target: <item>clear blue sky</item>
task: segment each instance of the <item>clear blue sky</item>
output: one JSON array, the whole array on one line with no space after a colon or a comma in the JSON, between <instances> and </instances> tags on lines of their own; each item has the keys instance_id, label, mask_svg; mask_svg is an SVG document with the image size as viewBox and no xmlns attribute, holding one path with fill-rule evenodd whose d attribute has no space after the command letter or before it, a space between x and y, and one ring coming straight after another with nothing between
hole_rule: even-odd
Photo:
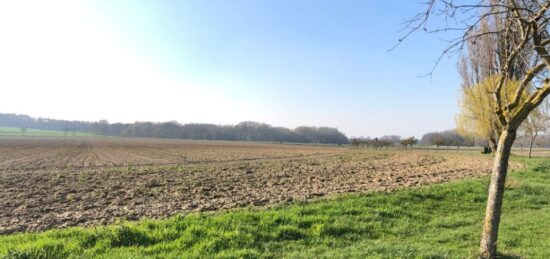
<instances>
[{"instance_id":1,"label":"clear blue sky","mask_svg":"<svg viewBox=\"0 0 550 259\"><path fill-rule=\"evenodd\" d=\"M424 6L418 1L280 1L207 1L48 1L44 3L0 3L0 31L4 36L0 45L0 54L9 57L0 62L0 72L11 76L0 80L3 96L0 112L11 112L64 119L96 120L105 119L115 122L156 121L203 122L221 124L234 124L244 120L252 120L290 128L302 125L336 127L349 136L377 136L389 134L420 137L424 132L455 128L454 118L458 111L459 79L456 70L456 57L445 58L431 78L418 77L429 72L446 44L437 37L420 33L414 35L393 51L387 52L399 39L404 20L423 10Z\"/></svg>"}]
</instances>

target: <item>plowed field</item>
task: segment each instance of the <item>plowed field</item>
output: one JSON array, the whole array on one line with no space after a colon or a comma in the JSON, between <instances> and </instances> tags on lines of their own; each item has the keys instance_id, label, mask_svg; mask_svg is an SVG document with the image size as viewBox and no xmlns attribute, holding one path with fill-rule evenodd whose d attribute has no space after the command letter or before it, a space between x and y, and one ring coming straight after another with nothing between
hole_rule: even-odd
<instances>
[{"instance_id":1,"label":"plowed field","mask_svg":"<svg viewBox=\"0 0 550 259\"><path fill-rule=\"evenodd\" d=\"M133 220L141 218L161 218L192 211L206 211L248 206L261 206L342 193L376 191L389 191L405 187L423 185L480 176L489 173L491 160L480 156L455 154L451 152L385 151L352 150L347 147L197 141L106 138L48 138L24 139L6 138L0 140L0 234L22 231L34 231L71 226L85 226L111 223L117 220Z\"/></svg>"}]
</instances>

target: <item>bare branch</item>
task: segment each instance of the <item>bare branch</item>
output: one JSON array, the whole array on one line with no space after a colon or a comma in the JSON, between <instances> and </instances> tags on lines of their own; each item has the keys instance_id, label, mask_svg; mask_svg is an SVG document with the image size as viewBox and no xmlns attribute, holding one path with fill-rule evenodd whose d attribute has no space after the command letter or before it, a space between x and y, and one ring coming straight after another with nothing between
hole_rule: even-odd
<instances>
[{"instance_id":1,"label":"bare branch","mask_svg":"<svg viewBox=\"0 0 550 259\"><path fill-rule=\"evenodd\" d=\"M541 72L546 68L546 64L542 63L537 64L535 67L528 71L524 78L521 82L517 89L513 98L513 101L508 104L506 108L509 113L518 106L519 102L524 91L527 85L531 83L531 82L535 77L537 75Z\"/></svg>"}]
</instances>

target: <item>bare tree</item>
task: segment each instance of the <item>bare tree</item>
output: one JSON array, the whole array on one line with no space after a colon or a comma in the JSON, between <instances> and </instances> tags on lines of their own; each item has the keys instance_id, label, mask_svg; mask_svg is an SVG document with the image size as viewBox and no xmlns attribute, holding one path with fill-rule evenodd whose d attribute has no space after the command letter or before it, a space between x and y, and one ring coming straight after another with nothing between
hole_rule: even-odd
<instances>
[{"instance_id":1,"label":"bare tree","mask_svg":"<svg viewBox=\"0 0 550 259\"><path fill-rule=\"evenodd\" d=\"M353 138L352 140L351 138L351 144L353 148L357 149L359 148L361 144L361 140L357 138Z\"/></svg>"},{"instance_id":2,"label":"bare tree","mask_svg":"<svg viewBox=\"0 0 550 259\"><path fill-rule=\"evenodd\" d=\"M403 139L399 141L399 142L403 148L405 148L406 151L407 149L409 144L407 139Z\"/></svg>"},{"instance_id":3,"label":"bare tree","mask_svg":"<svg viewBox=\"0 0 550 259\"><path fill-rule=\"evenodd\" d=\"M389 139L383 139L381 138L378 143L381 147L385 147L386 150L390 147L394 145L396 143Z\"/></svg>"},{"instance_id":4,"label":"bare tree","mask_svg":"<svg viewBox=\"0 0 550 259\"><path fill-rule=\"evenodd\" d=\"M491 29L491 25L487 19L482 19L479 23L477 30L478 33L488 33L484 36L481 36L473 40L466 41L467 52L462 54L459 60L458 68L462 81L462 96L460 103L462 112L457 118L457 129L461 135L485 139L489 144L492 151L496 150L498 137L500 135L497 115L492 112L492 97L488 90L484 87L493 75L499 68L500 63L498 53L498 48L495 43L498 39L490 34Z\"/></svg>"},{"instance_id":5,"label":"bare tree","mask_svg":"<svg viewBox=\"0 0 550 259\"><path fill-rule=\"evenodd\" d=\"M451 0L428 0L425 11L413 17L407 24L409 29L404 38L416 31L422 30L430 33L459 32L462 36L450 40L436 64L445 56L454 53L468 53L470 44L475 44L485 37L491 37L495 40L487 41L497 54L495 60L498 64L490 74L498 77L494 90L490 93L496 103L493 112L497 119L499 132L487 203L486 212L480 245L480 256L484 258L492 258L497 256L497 239L510 152L519 127L528 116L550 93L550 78L548 74L550 67L550 56L548 47L550 43L549 26L550 0L483 0L470 4L456 4ZM503 95L503 89L510 87L509 81L518 81L519 84L511 96ZM443 25L432 29L428 22L438 17L444 19Z\"/></svg>"},{"instance_id":6,"label":"bare tree","mask_svg":"<svg viewBox=\"0 0 550 259\"><path fill-rule=\"evenodd\" d=\"M400 140L400 144L407 150L407 148L409 145L412 151L414 145L418 143L418 140L413 137L415 136L411 137Z\"/></svg>"},{"instance_id":7,"label":"bare tree","mask_svg":"<svg viewBox=\"0 0 550 259\"><path fill-rule=\"evenodd\" d=\"M545 105L540 105L538 109L533 110L524 122L521 127L525 134L529 139L529 147L528 158L531 158L533 145L538 135L546 131L548 127L548 123L550 119L548 115L547 104L543 104Z\"/></svg>"}]
</instances>

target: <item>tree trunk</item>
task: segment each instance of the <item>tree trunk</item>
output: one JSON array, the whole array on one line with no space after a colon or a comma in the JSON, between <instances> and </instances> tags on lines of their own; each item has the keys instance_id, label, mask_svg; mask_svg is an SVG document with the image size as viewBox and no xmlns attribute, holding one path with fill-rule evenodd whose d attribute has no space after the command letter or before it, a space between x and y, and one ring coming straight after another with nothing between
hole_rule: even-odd
<instances>
[{"instance_id":1,"label":"tree trunk","mask_svg":"<svg viewBox=\"0 0 550 259\"><path fill-rule=\"evenodd\" d=\"M495 139L491 137L490 139L489 137L489 147L491 150L491 152L495 152L496 151L498 147L497 144L498 144L496 140Z\"/></svg>"},{"instance_id":2,"label":"tree trunk","mask_svg":"<svg viewBox=\"0 0 550 259\"><path fill-rule=\"evenodd\" d=\"M495 157L489 189L486 211L482 235L480 247L480 258L492 258L496 257L497 241L500 217L505 186L505 181L508 167L508 163L512 145L516 136L516 130L509 129L502 132L499 139L497 148L495 152Z\"/></svg>"},{"instance_id":3,"label":"tree trunk","mask_svg":"<svg viewBox=\"0 0 550 259\"><path fill-rule=\"evenodd\" d=\"M530 160L532 152L532 147L536 137L537 137L537 134L536 134L531 138L530 143L528 157Z\"/></svg>"}]
</instances>

